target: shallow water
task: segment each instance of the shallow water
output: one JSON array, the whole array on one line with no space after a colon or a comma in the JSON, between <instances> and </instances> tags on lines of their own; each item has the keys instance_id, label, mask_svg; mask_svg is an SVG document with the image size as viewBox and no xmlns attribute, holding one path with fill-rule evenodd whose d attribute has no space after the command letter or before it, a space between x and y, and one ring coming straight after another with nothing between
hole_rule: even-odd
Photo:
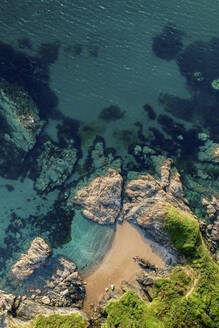
<instances>
[{"instance_id":1,"label":"shallow water","mask_svg":"<svg viewBox=\"0 0 219 328\"><path fill-rule=\"evenodd\" d=\"M97 262L105 253L109 247L111 243L115 230L114 226L105 226L94 223L89 220L84 218L79 210L76 210L73 221L71 227L71 236L72 240L68 243L64 245L60 248L54 249L54 255L63 255L67 256L76 263L80 271L85 271Z\"/></svg>"},{"instance_id":2,"label":"shallow water","mask_svg":"<svg viewBox=\"0 0 219 328\"><path fill-rule=\"evenodd\" d=\"M58 97L58 109L67 116L79 120L84 124L92 124L99 127L98 134L104 135L107 146L114 147L120 155L127 153L128 145L121 137L120 131L125 130L136 131L135 122L139 121L143 123L143 129L146 137L150 138L149 126L161 129L159 124L149 119L141 107L147 103L153 107L157 114L163 113L163 108L158 101L158 97L161 92L170 94L184 98L189 98L190 94L187 89L184 78L179 71L175 61L165 61L155 56L152 50L152 38L159 33L168 22L173 23L186 34L183 39L184 47L195 40L208 40L218 36L219 24L218 16L219 12L219 0L211 0L210 4L204 0L171 0L167 1L153 0L149 1L139 0L134 1L130 0L113 1L97 0L62 1L56 0L25 0L21 1L1 0L0 7L1 18L0 23L0 41L8 43L18 50L32 56L36 54L38 47L43 43L50 43L56 41L60 43L58 59L50 66L49 85ZM73 259L81 270L95 263L105 252L110 242L113 232L112 228L100 226L83 218L77 211L71 226L71 234L72 240L61 248L54 250L54 254L63 254ZM36 209L39 204L48 210L58 195L53 193L44 200L35 195L32 184L29 180L25 180L22 184L17 181L1 182L2 185L9 184L14 186L14 190L10 192L5 187L1 196L2 209L1 214L1 235L0 245L4 250L6 246L3 241L8 220L12 218L11 211L28 221L28 215L37 213ZM111 104L116 104L126 113L124 118L116 122L104 122L97 119L101 110ZM27 247L29 240L33 239L35 231L31 233L23 228L23 238L21 235L19 252ZM58 121L50 119L51 124L47 126L46 131L55 141L56 137L56 125ZM27 37L32 45L28 46L17 41ZM13 253L13 258L8 260L10 264L18 257L18 253ZM84 152L88 151L85 141ZM32 200L27 203L27 196ZM183 123L190 127L188 122Z\"/></svg>"}]
</instances>

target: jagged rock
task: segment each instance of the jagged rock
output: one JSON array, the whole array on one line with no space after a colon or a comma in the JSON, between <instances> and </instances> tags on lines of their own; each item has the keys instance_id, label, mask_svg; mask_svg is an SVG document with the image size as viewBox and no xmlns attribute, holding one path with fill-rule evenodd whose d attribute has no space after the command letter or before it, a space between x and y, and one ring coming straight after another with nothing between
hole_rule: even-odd
<instances>
[{"instance_id":1,"label":"jagged rock","mask_svg":"<svg viewBox=\"0 0 219 328\"><path fill-rule=\"evenodd\" d=\"M26 154L32 149L36 142L37 137L41 131L44 123L40 121L37 108L30 96L21 88L19 86L10 84L4 80L0 80L0 115L1 123L0 140L1 144L0 159L0 169L4 176L14 178L18 176L23 164Z\"/></svg>"},{"instance_id":2,"label":"jagged rock","mask_svg":"<svg viewBox=\"0 0 219 328\"><path fill-rule=\"evenodd\" d=\"M78 308L82 307L85 296L85 289L80 278L75 264L71 261L63 257L60 257L55 271L49 280L47 280L45 286L40 290L34 290L33 292L35 296L34 300L40 303L45 305L65 307L74 306Z\"/></svg>"},{"instance_id":3,"label":"jagged rock","mask_svg":"<svg viewBox=\"0 0 219 328\"><path fill-rule=\"evenodd\" d=\"M160 166L160 181L163 188L167 187L169 185L170 181L171 170L172 160L169 158L168 158L163 161L163 162Z\"/></svg>"},{"instance_id":4,"label":"jagged rock","mask_svg":"<svg viewBox=\"0 0 219 328\"><path fill-rule=\"evenodd\" d=\"M48 141L43 144L43 147L36 162L36 169L39 173L34 185L35 189L40 192L49 191L55 187L62 185L72 172L74 167L77 160L77 150L70 144L65 148L61 148L55 145L50 141Z\"/></svg>"},{"instance_id":5,"label":"jagged rock","mask_svg":"<svg viewBox=\"0 0 219 328\"><path fill-rule=\"evenodd\" d=\"M135 256L133 259L141 268L148 271L152 271L156 272L157 271L157 267L153 265L149 262L142 258L138 256Z\"/></svg>"},{"instance_id":6,"label":"jagged rock","mask_svg":"<svg viewBox=\"0 0 219 328\"><path fill-rule=\"evenodd\" d=\"M15 300L16 297L14 295L1 290L0 291L0 327L5 328L7 328L9 325L9 321L7 316L9 312L14 312L12 311Z\"/></svg>"},{"instance_id":7,"label":"jagged rock","mask_svg":"<svg viewBox=\"0 0 219 328\"><path fill-rule=\"evenodd\" d=\"M212 196L211 199L203 198L202 201L202 205L206 207L206 210L210 219L212 224L209 224L207 227L207 236L213 243L214 246L215 244L215 248L218 249L219 247L219 199L214 196Z\"/></svg>"},{"instance_id":8,"label":"jagged rock","mask_svg":"<svg viewBox=\"0 0 219 328\"><path fill-rule=\"evenodd\" d=\"M51 251L49 247L45 241L41 238L37 236L30 244L30 246L27 252L22 254L21 255L18 261L12 266L11 271L12 275L14 275L17 279L22 280L24 280L28 278L34 271L36 269L43 265L48 257L50 255Z\"/></svg>"},{"instance_id":9,"label":"jagged rock","mask_svg":"<svg viewBox=\"0 0 219 328\"><path fill-rule=\"evenodd\" d=\"M169 184L165 183L165 188L163 188L163 184L157 179L148 174L143 175L139 175L134 179L127 183L124 194L123 209L121 216L126 220L136 223L141 227L145 228L146 232L152 236L154 240L164 245L170 242L168 236L163 230L162 225L162 219L165 213L166 207L168 204L184 211L190 212L190 208L186 205L186 201L182 195L181 185L178 181L180 177L176 174L170 175ZM175 191L179 189L178 193Z\"/></svg>"},{"instance_id":10,"label":"jagged rock","mask_svg":"<svg viewBox=\"0 0 219 328\"><path fill-rule=\"evenodd\" d=\"M142 287L146 287L151 286L154 284L154 280L145 273L145 271L141 271L137 273L136 276L136 280Z\"/></svg>"},{"instance_id":11,"label":"jagged rock","mask_svg":"<svg viewBox=\"0 0 219 328\"><path fill-rule=\"evenodd\" d=\"M84 216L92 220L101 224L105 224L114 223L120 214L121 208L122 177L116 170L112 169L108 169L107 174L103 176L99 176L93 179L87 186L83 187L77 191L74 195L68 199L67 204L68 206L72 206L74 204L79 204L83 206L83 210L82 212Z\"/></svg>"},{"instance_id":12,"label":"jagged rock","mask_svg":"<svg viewBox=\"0 0 219 328\"><path fill-rule=\"evenodd\" d=\"M171 193L171 194L177 198L181 199L186 203L188 203L186 199L184 197L183 187L181 182L180 179L180 174L176 171L172 173L171 178L169 182L168 188L167 191Z\"/></svg>"}]
</instances>

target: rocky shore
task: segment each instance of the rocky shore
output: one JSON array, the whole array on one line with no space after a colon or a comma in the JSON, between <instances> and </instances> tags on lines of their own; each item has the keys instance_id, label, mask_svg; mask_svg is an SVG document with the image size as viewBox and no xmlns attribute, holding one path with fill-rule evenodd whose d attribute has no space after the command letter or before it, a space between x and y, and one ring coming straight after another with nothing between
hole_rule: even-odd
<instances>
[{"instance_id":1,"label":"rocky shore","mask_svg":"<svg viewBox=\"0 0 219 328\"><path fill-rule=\"evenodd\" d=\"M180 174L171 158L160 154L158 150L143 144L133 144L125 158L116 156L115 150L106 148L103 138L96 137L86 154L82 154L82 149L77 130L77 123L71 121L59 126L57 141L53 141L47 136L42 136L45 123L40 117L38 109L27 93L19 87L1 79L0 84L1 133L0 175L7 178L15 179L19 177L32 179L34 191L43 200L56 189L57 194L50 209L43 215L30 216L25 220L12 216L10 240L13 244L12 254L10 272L4 279L8 291L0 290L0 324L4 327L10 327L11 322L18 325L28 323L38 315L55 313L62 314L79 313L87 320L82 308L94 316L103 309L110 300L119 298L128 290L132 290L150 304L153 300L153 289L157 280L167 278L176 267L186 265L186 256L200 246L201 237L199 231L199 227L205 242L215 260L218 259L219 235L219 205L217 189L218 180L208 177L217 175L218 155L218 145L203 133L197 134L200 142L197 152L197 160L194 164L195 180L191 173L183 176L184 188L182 184ZM82 278L75 263L67 257L53 254L53 248L64 244L71 238L70 231L75 208L80 208L83 216L97 224L116 226L116 232L110 249L100 263L91 271L84 273ZM37 236L32 238L28 248L18 254L20 248L16 248L22 238L21 232L27 224ZM200 219L201 215L194 215L190 204L197 204L195 214L204 214L205 221ZM5 271L10 265L6 262ZM169 225L168 219L174 221ZM9 290L14 288L14 294Z\"/></svg>"}]
</instances>

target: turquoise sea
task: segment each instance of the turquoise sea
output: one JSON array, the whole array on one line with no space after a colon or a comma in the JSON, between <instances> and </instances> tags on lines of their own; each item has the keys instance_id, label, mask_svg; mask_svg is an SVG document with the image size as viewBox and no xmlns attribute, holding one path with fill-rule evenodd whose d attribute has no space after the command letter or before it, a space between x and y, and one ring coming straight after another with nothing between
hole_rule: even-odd
<instances>
[{"instance_id":1,"label":"turquoise sea","mask_svg":"<svg viewBox=\"0 0 219 328\"><path fill-rule=\"evenodd\" d=\"M163 127L164 118L160 116L160 120L151 119L143 107L146 103L153 109L156 116L166 114L163 103L159 99L160 94L167 94L187 100L191 99L191 88L186 81L186 74L183 75L176 58L166 60L159 57L153 52L153 39L162 33L165 26L174 26L174 31L178 32L182 41L182 51L189 45L201 40L207 46L211 39L219 37L219 0L162 0L34 0L0 0L0 76L3 69L5 44L10 45L14 51L32 59L33 75L39 73L40 68L34 65L34 58L43 53L46 69L45 87L47 91L39 95L42 112L48 121L45 131L53 140L57 141L57 125L60 121L60 115L48 115L55 110L69 118L78 120L82 129L87 126L91 127L95 135L101 135L104 139L107 147L113 147L119 155L125 158L133 141L138 141L139 126L136 122L140 123L145 140L158 143L160 139L154 139L153 131L159 131L170 141L176 138L176 130L169 134ZM2 284L5 288L6 280L10 267L22 251L26 250L29 242L40 233L46 239L50 231L32 227L30 216L40 217L50 210L58 196L58 191L51 192L44 198L35 192L31 178L11 180L0 177L0 263ZM93 223L84 218L77 209L71 228L71 241L54 250L54 255L61 254L68 256L82 269L88 268L103 256L112 239L114 228ZM192 128L196 128L201 132L210 132L212 139L217 140L219 98L217 94L209 116L215 115L215 119L206 123L204 114L196 108L193 120L185 119L185 115L176 115L170 110L168 116L183 127L178 133L179 135ZM115 104L125 113L122 119L116 121L100 119L101 110ZM82 146L82 154L86 156L92 141L85 136ZM17 232L14 226L14 222L21 219L23 223ZM13 70L15 63L10 63L9 76ZM72 181L79 179L80 175L71 177ZM215 60L209 55L209 64ZM54 95L53 99L48 92L48 88ZM174 155L175 147L169 152ZM208 90L204 89L204 93L208 96ZM201 55L198 51L197 62ZM212 46L212 51L219 52ZM204 65L201 61L200 68ZM16 247L12 247L15 241Z\"/></svg>"}]
</instances>

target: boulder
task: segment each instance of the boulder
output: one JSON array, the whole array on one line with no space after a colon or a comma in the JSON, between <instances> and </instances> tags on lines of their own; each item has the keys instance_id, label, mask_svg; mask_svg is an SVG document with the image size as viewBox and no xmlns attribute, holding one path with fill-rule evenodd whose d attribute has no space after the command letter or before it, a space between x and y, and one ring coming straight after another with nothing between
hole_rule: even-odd
<instances>
[{"instance_id":1,"label":"boulder","mask_svg":"<svg viewBox=\"0 0 219 328\"><path fill-rule=\"evenodd\" d=\"M55 271L52 275L46 282L42 289L32 290L34 301L35 301L41 304L52 306L65 307L73 306L78 308L82 307L85 296L85 289L78 273L76 265L71 261L63 257L59 257L57 265Z\"/></svg>"},{"instance_id":2,"label":"boulder","mask_svg":"<svg viewBox=\"0 0 219 328\"><path fill-rule=\"evenodd\" d=\"M80 204L83 208L82 212L85 217L101 224L110 224L114 223L119 216L121 208L122 176L114 169L108 169L106 174L103 176L98 176L93 179L89 184L76 191L74 195L68 199L67 204L69 206L73 206L73 204Z\"/></svg>"},{"instance_id":3,"label":"boulder","mask_svg":"<svg viewBox=\"0 0 219 328\"><path fill-rule=\"evenodd\" d=\"M45 263L46 260L49 256L51 252L50 248L44 240L43 238L37 237L30 243L30 247L28 249L26 253L21 254L21 255L18 261L12 266L11 271L12 275L16 277L16 278L20 280L24 280L28 278L35 270Z\"/></svg>"},{"instance_id":4,"label":"boulder","mask_svg":"<svg viewBox=\"0 0 219 328\"><path fill-rule=\"evenodd\" d=\"M151 272L149 271L154 271L155 273L158 269L157 267L153 265L149 262L143 258L139 257L140 256L135 256L133 259L142 269Z\"/></svg>"}]
</instances>

